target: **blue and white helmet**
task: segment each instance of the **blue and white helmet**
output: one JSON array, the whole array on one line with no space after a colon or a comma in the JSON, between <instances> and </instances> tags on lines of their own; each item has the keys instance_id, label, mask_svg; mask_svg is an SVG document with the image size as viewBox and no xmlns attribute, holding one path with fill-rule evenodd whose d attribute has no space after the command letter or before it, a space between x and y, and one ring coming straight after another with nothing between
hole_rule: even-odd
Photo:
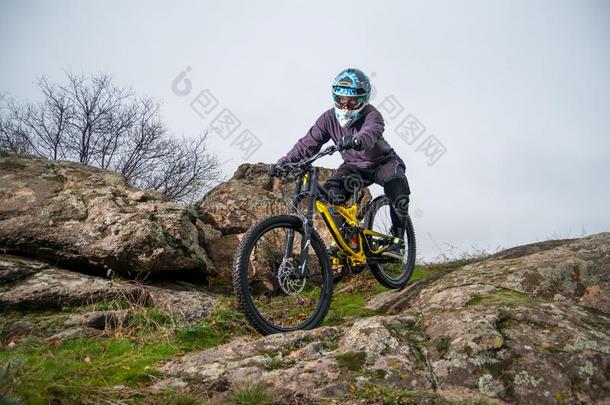
<instances>
[{"instance_id":1,"label":"blue and white helmet","mask_svg":"<svg viewBox=\"0 0 610 405\"><path fill-rule=\"evenodd\" d=\"M363 114L363 110L369 99L371 88L369 79L361 70L353 68L349 68L340 72L333 81L332 90L334 105L335 115L341 126L346 127L351 125L359 119Z\"/></svg>"}]
</instances>

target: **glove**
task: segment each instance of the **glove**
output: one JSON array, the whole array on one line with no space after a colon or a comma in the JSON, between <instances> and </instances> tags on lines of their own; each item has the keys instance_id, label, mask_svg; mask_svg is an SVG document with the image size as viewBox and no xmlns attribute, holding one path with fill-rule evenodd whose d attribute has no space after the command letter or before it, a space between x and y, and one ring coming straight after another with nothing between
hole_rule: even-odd
<instances>
[{"instance_id":1,"label":"glove","mask_svg":"<svg viewBox=\"0 0 610 405\"><path fill-rule=\"evenodd\" d=\"M270 164L267 170L267 174L271 177L279 177L283 175L286 171L286 169L283 165L279 164Z\"/></svg>"},{"instance_id":2,"label":"glove","mask_svg":"<svg viewBox=\"0 0 610 405\"><path fill-rule=\"evenodd\" d=\"M343 151L349 149L360 150L362 146L362 144L361 139L350 136L345 136L343 137L342 137L337 146L339 151Z\"/></svg>"},{"instance_id":3,"label":"glove","mask_svg":"<svg viewBox=\"0 0 610 405\"><path fill-rule=\"evenodd\" d=\"M271 177L276 177L279 175L278 166L277 164L270 164L268 165L267 174Z\"/></svg>"}]
</instances>

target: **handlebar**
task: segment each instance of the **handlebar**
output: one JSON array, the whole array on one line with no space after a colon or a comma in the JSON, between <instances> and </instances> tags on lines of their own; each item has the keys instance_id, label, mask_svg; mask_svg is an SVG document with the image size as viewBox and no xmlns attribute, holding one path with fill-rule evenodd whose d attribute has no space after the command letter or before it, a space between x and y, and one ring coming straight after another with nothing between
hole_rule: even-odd
<instances>
[{"instance_id":1,"label":"handlebar","mask_svg":"<svg viewBox=\"0 0 610 405\"><path fill-rule=\"evenodd\" d=\"M336 145L330 145L313 156L294 163L287 163L279 167L278 166L278 171L286 175L295 169L299 169L305 167L309 165L318 159L324 156L331 155L337 151L338 149Z\"/></svg>"}]
</instances>

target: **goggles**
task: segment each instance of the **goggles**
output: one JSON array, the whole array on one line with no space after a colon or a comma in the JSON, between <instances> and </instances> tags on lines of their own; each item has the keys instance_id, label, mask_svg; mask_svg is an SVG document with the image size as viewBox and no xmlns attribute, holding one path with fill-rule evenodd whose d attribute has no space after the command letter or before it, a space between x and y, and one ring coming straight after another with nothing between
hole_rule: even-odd
<instances>
[{"instance_id":1,"label":"goggles","mask_svg":"<svg viewBox=\"0 0 610 405\"><path fill-rule=\"evenodd\" d=\"M343 95L333 94L333 98L335 106L340 109L355 110L359 109L365 104L366 100L366 96L349 96Z\"/></svg>"}]
</instances>

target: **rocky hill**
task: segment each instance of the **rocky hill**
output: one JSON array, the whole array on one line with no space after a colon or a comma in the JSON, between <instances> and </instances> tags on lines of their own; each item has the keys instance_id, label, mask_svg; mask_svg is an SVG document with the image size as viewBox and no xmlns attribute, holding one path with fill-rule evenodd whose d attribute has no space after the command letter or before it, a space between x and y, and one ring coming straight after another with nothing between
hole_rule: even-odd
<instances>
[{"instance_id":1,"label":"rocky hill","mask_svg":"<svg viewBox=\"0 0 610 405\"><path fill-rule=\"evenodd\" d=\"M230 180L217 186L195 207L180 207L164 201L154 192L129 188L119 175L82 165L13 155L0 155L0 394L0 403L399 403L610 403L610 232L578 239L550 241L517 247L480 259L417 267L411 283L401 291L384 290L365 272L336 286L332 307L323 325L315 330L261 337L244 321L231 295L228 273L235 248L244 230L263 216L287 210L278 182L265 176L264 165L242 165Z\"/></svg>"}]
</instances>

